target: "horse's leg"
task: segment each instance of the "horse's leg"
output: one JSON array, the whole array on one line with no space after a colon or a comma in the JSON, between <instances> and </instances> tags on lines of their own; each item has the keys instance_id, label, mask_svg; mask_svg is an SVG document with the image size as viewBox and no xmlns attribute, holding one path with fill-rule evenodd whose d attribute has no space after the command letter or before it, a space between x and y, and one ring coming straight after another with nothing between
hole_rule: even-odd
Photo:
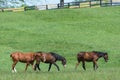
<instances>
[{"instance_id":1,"label":"horse's leg","mask_svg":"<svg viewBox=\"0 0 120 80\"><path fill-rule=\"evenodd\" d=\"M40 72L39 64L41 63L36 63L34 66L34 68L35 72L37 68Z\"/></svg>"},{"instance_id":2,"label":"horse's leg","mask_svg":"<svg viewBox=\"0 0 120 80\"><path fill-rule=\"evenodd\" d=\"M34 71L34 65L32 61L31 66L32 64L32 68Z\"/></svg>"},{"instance_id":3,"label":"horse's leg","mask_svg":"<svg viewBox=\"0 0 120 80\"><path fill-rule=\"evenodd\" d=\"M36 67L39 71L41 70L39 66L40 62L39 58L38 60L37 58L36 63L34 66L34 70L36 71Z\"/></svg>"},{"instance_id":4,"label":"horse's leg","mask_svg":"<svg viewBox=\"0 0 120 80\"><path fill-rule=\"evenodd\" d=\"M50 71L52 64L51 62L49 65L48 71Z\"/></svg>"},{"instance_id":5,"label":"horse's leg","mask_svg":"<svg viewBox=\"0 0 120 80\"><path fill-rule=\"evenodd\" d=\"M13 74L15 72L17 72L15 68L15 64L16 65L18 61L14 61L12 65L12 70Z\"/></svg>"},{"instance_id":6,"label":"horse's leg","mask_svg":"<svg viewBox=\"0 0 120 80\"><path fill-rule=\"evenodd\" d=\"M56 63L52 63L57 67L58 71L60 71L59 67Z\"/></svg>"},{"instance_id":7,"label":"horse's leg","mask_svg":"<svg viewBox=\"0 0 120 80\"><path fill-rule=\"evenodd\" d=\"M94 70L96 70L98 67L96 60L94 60L93 63Z\"/></svg>"},{"instance_id":8,"label":"horse's leg","mask_svg":"<svg viewBox=\"0 0 120 80\"><path fill-rule=\"evenodd\" d=\"M95 62L93 62L93 67L95 71Z\"/></svg>"},{"instance_id":9,"label":"horse's leg","mask_svg":"<svg viewBox=\"0 0 120 80\"><path fill-rule=\"evenodd\" d=\"M85 65L85 61L82 61L82 66L84 70L86 70Z\"/></svg>"},{"instance_id":10,"label":"horse's leg","mask_svg":"<svg viewBox=\"0 0 120 80\"><path fill-rule=\"evenodd\" d=\"M25 71L26 71L29 65L29 63L26 63L26 66Z\"/></svg>"},{"instance_id":11,"label":"horse's leg","mask_svg":"<svg viewBox=\"0 0 120 80\"><path fill-rule=\"evenodd\" d=\"M80 61L77 62L79 63L76 63L75 69L77 69L77 68L80 63Z\"/></svg>"},{"instance_id":12,"label":"horse's leg","mask_svg":"<svg viewBox=\"0 0 120 80\"><path fill-rule=\"evenodd\" d=\"M36 71L37 64L34 65L34 70Z\"/></svg>"},{"instance_id":13,"label":"horse's leg","mask_svg":"<svg viewBox=\"0 0 120 80\"><path fill-rule=\"evenodd\" d=\"M96 69L96 71L98 67L97 62L98 61L95 61Z\"/></svg>"},{"instance_id":14,"label":"horse's leg","mask_svg":"<svg viewBox=\"0 0 120 80\"><path fill-rule=\"evenodd\" d=\"M36 68L37 67L39 71L41 70L39 66L40 62L39 64L36 64Z\"/></svg>"}]
</instances>

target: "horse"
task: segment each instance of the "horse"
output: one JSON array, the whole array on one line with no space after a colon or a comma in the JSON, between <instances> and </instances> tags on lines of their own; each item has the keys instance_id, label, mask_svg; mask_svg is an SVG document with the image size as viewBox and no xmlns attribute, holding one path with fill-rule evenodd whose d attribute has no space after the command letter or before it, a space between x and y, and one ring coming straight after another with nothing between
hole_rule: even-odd
<instances>
[{"instance_id":1,"label":"horse","mask_svg":"<svg viewBox=\"0 0 120 80\"><path fill-rule=\"evenodd\" d=\"M43 58L39 58L41 59L39 63L36 63L34 67L34 71L35 69L36 71L37 67L40 72L40 67L39 66L40 62L47 63L49 64L48 72L49 71L50 71L52 64L56 66L58 70L59 71L60 71L59 67L56 63L56 61L61 61L63 66L66 67L66 59L62 56L53 52L44 53L42 52L38 52L36 53L41 53L42 57Z\"/></svg>"},{"instance_id":2,"label":"horse","mask_svg":"<svg viewBox=\"0 0 120 80\"><path fill-rule=\"evenodd\" d=\"M91 52L81 52L77 54L77 59L78 63L77 63L75 68L76 70L78 66L81 61L82 61L82 66L84 70L86 70L85 65L85 61L88 62L93 62L93 66L94 70L97 70L98 67L97 62L99 58L103 57L106 63L108 60L108 54L105 52L93 51Z\"/></svg>"},{"instance_id":3,"label":"horse","mask_svg":"<svg viewBox=\"0 0 120 80\"><path fill-rule=\"evenodd\" d=\"M31 64L33 68L34 71L34 63L35 59L37 62L40 58L41 54L38 54L37 52L37 54L33 52L25 52L27 53L19 52L12 52L14 53L10 54L10 58L11 57L13 62L12 66L12 70L13 74L15 72L17 72L15 68L16 64L19 62L26 63L26 65L25 72L30 64Z\"/></svg>"}]
</instances>

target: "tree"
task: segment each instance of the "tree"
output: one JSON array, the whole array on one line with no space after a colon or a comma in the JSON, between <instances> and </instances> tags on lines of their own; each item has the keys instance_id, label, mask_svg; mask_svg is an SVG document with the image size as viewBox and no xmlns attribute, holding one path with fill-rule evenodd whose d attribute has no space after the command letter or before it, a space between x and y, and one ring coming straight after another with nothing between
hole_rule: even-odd
<instances>
[{"instance_id":1,"label":"tree","mask_svg":"<svg viewBox=\"0 0 120 80\"><path fill-rule=\"evenodd\" d=\"M7 0L0 0L0 8L5 6L6 4L7 6Z\"/></svg>"},{"instance_id":2,"label":"tree","mask_svg":"<svg viewBox=\"0 0 120 80\"><path fill-rule=\"evenodd\" d=\"M0 9L2 7L6 7L4 8L9 7L15 7L19 5L23 6L24 4L25 6L25 0L0 0Z\"/></svg>"}]
</instances>

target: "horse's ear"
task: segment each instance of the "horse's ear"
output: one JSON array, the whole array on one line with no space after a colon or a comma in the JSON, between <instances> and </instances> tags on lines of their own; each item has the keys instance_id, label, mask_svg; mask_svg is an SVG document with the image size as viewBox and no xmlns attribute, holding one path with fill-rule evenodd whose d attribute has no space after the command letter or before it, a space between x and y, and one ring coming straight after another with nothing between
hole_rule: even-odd
<instances>
[{"instance_id":1,"label":"horse's ear","mask_svg":"<svg viewBox=\"0 0 120 80\"><path fill-rule=\"evenodd\" d=\"M38 53L35 53L35 56L38 57L42 56L42 52Z\"/></svg>"},{"instance_id":2,"label":"horse's ear","mask_svg":"<svg viewBox=\"0 0 120 80\"><path fill-rule=\"evenodd\" d=\"M36 55L38 54L34 53L34 57L38 56Z\"/></svg>"},{"instance_id":3,"label":"horse's ear","mask_svg":"<svg viewBox=\"0 0 120 80\"><path fill-rule=\"evenodd\" d=\"M105 56L106 55L109 53L105 52Z\"/></svg>"}]
</instances>

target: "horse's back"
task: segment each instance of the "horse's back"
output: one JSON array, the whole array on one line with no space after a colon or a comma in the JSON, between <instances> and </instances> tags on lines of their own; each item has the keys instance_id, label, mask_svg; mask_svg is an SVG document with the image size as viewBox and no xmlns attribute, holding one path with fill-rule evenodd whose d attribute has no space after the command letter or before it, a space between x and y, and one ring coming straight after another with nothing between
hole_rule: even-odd
<instances>
[{"instance_id":1,"label":"horse's back","mask_svg":"<svg viewBox=\"0 0 120 80\"><path fill-rule=\"evenodd\" d=\"M9 56L13 58L11 59L22 62L33 61L35 58L35 53L33 52L29 52L25 53L21 52L14 52Z\"/></svg>"},{"instance_id":2,"label":"horse's back","mask_svg":"<svg viewBox=\"0 0 120 80\"><path fill-rule=\"evenodd\" d=\"M85 52L80 52L77 54L77 58L85 57L84 56Z\"/></svg>"},{"instance_id":3,"label":"horse's back","mask_svg":"<svg viewBox=\"0 0 120 80\"><path fill-rule=\"evenodd\" d=\"M77 59L80 60L88 61L88 62L93 60L93 59L95 55L93 52L81 52L77 54Z\"/></svg>"},{"instance_id":4,"label":"horse's back","mask_svg":"<svg viewBox=\"0 0 120 80\"><path fill-rule=\"evenodd\" d=\"M12 52L14 53L10 54L10 57L15 58L19 57L19 54L22 54L22 52Z\"/></svg>"},{"instance_id":5,"label":"horse's back","mask_svg":"<svg viewBox=\"0 0 120 80\"><path fill-rule=\"evenodd\" d=\"M49 53L42 53L42 56L41 61L46 63L50 63L56 60L55 59L50 53Z\"/></svg>"},{"instance_id":6,"label":"horse's back","mask_svg":"<svg viewBox=\"0 0 120 80\"><path fill-rule=\"evenodd\" d=\"M19 56L34 56L36 54L33 52L25 52L27 53L19 52L12 52L14 53L10 54L10 57Z\"/></svg>"}]
</instances>

